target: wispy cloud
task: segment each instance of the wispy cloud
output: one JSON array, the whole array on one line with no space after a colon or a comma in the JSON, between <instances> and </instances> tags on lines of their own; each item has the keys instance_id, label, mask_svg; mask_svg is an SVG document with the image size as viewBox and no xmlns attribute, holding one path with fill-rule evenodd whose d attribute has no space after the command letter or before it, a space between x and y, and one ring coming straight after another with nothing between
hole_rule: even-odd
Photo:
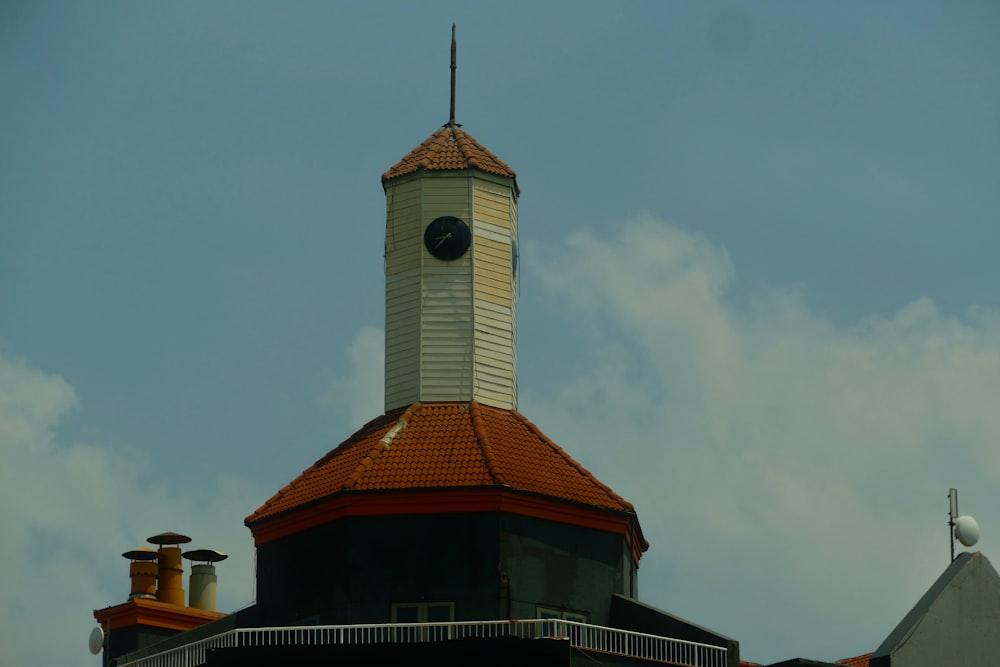
<instances>
[{"instance_id":1,"label":"wispy cloud","mask_svg":"<svg viewBox=\"0 0 1000 667\"><path fill-rule=\"evenodd\" d=\"M342 412L347 419L350 428L358 428L373 418L383 413L384 383L384 331L371 326L366 326L358 330L345 352L349 365L347 373L334 379L329 390L319 397L320 401ZM345 438L350 434L344 433Z\"/></svg>"},{"instance_id":2,"label":"wispy cloud","mask_svg":"<svg viewBox=\"0 0 1000 667\"><path fill-rule=\"evenodd\" d=\"M528 267L566 304L566 318L590 330L590 356L557 394L541 397L522 387L522 410L609 484L635 503L652 548L642 563L642 598L741 639L748 657L770 661L797 655L832 659L873 649L947 564L946 493L949 486L961 487L964 508L986 526L1000 525L1000 512L993 497L1000 470L1000 410L1000 312L976 307L960 318L942 314L931 301L918 298L887 316L875 315L845 327L809 309L796 290L769 289L745 304L731 302L737 273L725 251L706 240L648 216L625 223L613 241L586 231L570 235L559 248L545 250L546 262Z\"/></svg>"},{"instance_id":3,"label":"wispy cloud","mask_svg":"<svg viewBox=\"0 0 1000 667\"><path fill-rule=\"evenodd\" d=\"M738 274L725 250L707 240L649 216L624 223L613 241L585 231L574 234L526 270L563 303L566 326L590 333L584 362L544 398L522 386L521 410L604 481L634 503L652 547L641 562L641 599L736 637L748 658L767 662L796 655L832 659L873 649L947 564L945 490L959 486L964 510L977 516L985 531L980 547L988 556L1000 514L992 494L1000 475L1000 410L1000 313L976 307L958 317L943 314L927 299L916 298L892 314L871 316L846 327L811 310L797 290L765 289L745 303L733 299ZM58 425L79 404L72 385L0 350L0 562L17 575L0 596L0 664L68 664L79 660L92 622L85 611L53 601L52 592L99 607L124 601L128 584L125 561L117 555L162 530L177 530L233 555L220 568L220 609L233 610L253 600L253 545L241 520L275 490L222 472L210 489L186 489L181 480L159 478L138 442L134 448L66 441ZM346 409L353 427L382 412L382 332L365 326L346 351L351 367L324 398ZM41 644L25 640L40 626L59 628L60 641Z\"/></svg>"},{"instance_id":4,"label":"wispy cloud","mask_svg":"<svg viewBox=\"0 0 1000 667\"><path fill-rule=\"evenodd\" d=\"M873 315L846 327L810 309L799 289L767 288L746 303L733 300L738 274L726 251L705 239L647 215L622 225L613 242L586 231L568 236L560 246L535 253L547 259L526 268L562 304L567 328L589 332L587 353L576 372L562 379L556 392L543 397L522 385L521 410L600 478L635 504L651 547L641 563L641 599L740 639L746 657L769 662L797 655L830 660L873 650L947 564L945 491L952 485L962 489L962 510L975 514L985 529L980 547L989 555L990 525L1000 525L1000 511L991 495L1000 474L1000 419L993 397L1000 394L1000 313L973 307L960 318L942 314L931 301L919 298L888 315ZM364 327L350 345L351 372L336 381L328 399L347 405L356 425L381 412L381 377L370 372L383 364L381 331Z\"/></svg>"},{"instance_id":5,"label":"wispy cloud","mask_svg":"<svg viewBox=\"0 0 1000 667\"><path fill-rule=\"evenodd\" d=\"M146 537L169 529L191 535L194 545L218 548L232 557L219 566L219 606L229 610L246 605L253 597L253 550L249 533L241 519L267 496L252 482L221 471L210 488L184 489L182 480L162 479L151 468L149 459L136 450L93 443L63 442L58 429L59 423L78 403L74 388L61 377L43 372L0 350L0 508L0 559L7 573L0 596L0 665L76 664L85 659L85 640L94 623L87 608L76 607L76 601L89 601L94 609L126 601L129 589L127 563L119 554L144 543ZM39 627L45 627L50 640L37 642Z\"/></svg>"}]
</instances>

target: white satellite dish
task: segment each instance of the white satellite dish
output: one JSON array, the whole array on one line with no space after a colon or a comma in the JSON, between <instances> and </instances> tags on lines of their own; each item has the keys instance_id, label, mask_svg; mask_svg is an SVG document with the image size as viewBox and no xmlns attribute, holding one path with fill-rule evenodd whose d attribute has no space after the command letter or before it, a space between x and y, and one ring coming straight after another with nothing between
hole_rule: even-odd
<instances>
[{"instance_id":1,"label":"white satellite dish","mask_svg":"<svg viewBox=\"0 0 1000 667\"><path fill-rule=\"evenodd\" d=\"M99 626L93 628L92 632L90 633L88 645L91 653L95 655L101 652L104 645L105 634L103 629Z\"/></svg>"},{"instance_id":2,"label":"white satellite dish","mask_svg":"<svg viewBox=\"0 0 1000 667\"><path fill-rule=\"evenodd\" d=\"M966 547L971 547L978 542L980 535L980 528L977 521L971 516L965 515L959 517L955 520L954 533L955 538Z\"/></svg>"}]
</instances>

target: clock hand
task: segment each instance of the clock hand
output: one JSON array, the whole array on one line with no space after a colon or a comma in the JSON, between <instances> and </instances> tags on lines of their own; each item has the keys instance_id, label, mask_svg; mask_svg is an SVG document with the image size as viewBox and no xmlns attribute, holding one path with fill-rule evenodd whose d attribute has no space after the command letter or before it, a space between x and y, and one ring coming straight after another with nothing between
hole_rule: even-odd
<instances>
[{"instance_id":1,"label":"clock hand","mask_svg":"<svg viewBox=\"0 0 1000 667\"><path fill-rule=\"evenodd\" d=\"M449 231L448 233L442 236L437 237L439 242L433 248L436 249L442 245L446 240L452 237L452 235Z\"/></svg>"}]
</instances>

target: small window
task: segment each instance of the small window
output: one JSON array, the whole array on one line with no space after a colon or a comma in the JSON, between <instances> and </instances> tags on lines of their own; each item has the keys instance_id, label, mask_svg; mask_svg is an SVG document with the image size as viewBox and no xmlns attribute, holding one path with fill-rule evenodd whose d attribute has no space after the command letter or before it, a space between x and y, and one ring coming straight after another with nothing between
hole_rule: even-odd
<instances>
[{"instance_id":1,"label":"small window","mask_svg":"<svg viewBox=\"0 0 1000 667\"><path fill-rule=\"evenodd\" d=\"M564 609L548 608L540 606L536 608L537 618L544 619L560 619L578 622L586 623L588 619L587 613L583 612L575 611Z\"/></svg>"},{"instance_id":2,"label":"small window","mask_svg":"<svg viewBox=\"0 0 1000 667\"><path fill-rule=\"evenodd\" d=\"M548 619L553 618L557 619L562 618L562 612L558 610L548 609L540 607L537 610L537 617L541 619Z\"/></svg>"},{"instance_id":3,"label":"small window","mask_svg":"<svg viewBox=\"0 0 1000 667\"><path fill-rule=\"evenodd\" d=\"M568 610L542 607L536 607L537 618L546 620L551 619L557 619L581 623L587 623L588 619L587 614L583 612L573 611ZM574 639L581 628L564 624L544 623L541 628L542 636L551 637L558 637L569 636Z\"/></svg>"}]
</instances>

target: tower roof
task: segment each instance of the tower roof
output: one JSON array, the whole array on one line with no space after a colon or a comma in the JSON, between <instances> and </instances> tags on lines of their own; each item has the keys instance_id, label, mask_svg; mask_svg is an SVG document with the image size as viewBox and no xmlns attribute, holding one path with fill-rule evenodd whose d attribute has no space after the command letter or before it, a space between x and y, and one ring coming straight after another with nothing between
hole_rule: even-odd
<instances>
[{"instance_id":1,"label":"tower roof","mask_svg":"<svg viewBox=\"0 0 1000 667\"><path fill-rule=\"evenodd\" d=\"M500 487L594 507L598 509L633 513L633 506L597 479L518 412L468 402L450 403L418 403L386 414L370 422L310 467L245 520L248 526L337 495L356 492L457 489L475 487Z\"/></svg>"},{"instance_id":2,"label":"tower roof","mask_svg":"<svg viewBox=\"0 0 1000 667\"><path fill-rule=\"evenodd\" d=\"M516 172L493 153L479 143L472 135L465 131L457 124L449 123L434 133L382 175L383 184L394 178L419 171L442 171L476 169L486 173L513 179L515 193L520 193L516 180Z\"/></svg>"}]
</instances>

